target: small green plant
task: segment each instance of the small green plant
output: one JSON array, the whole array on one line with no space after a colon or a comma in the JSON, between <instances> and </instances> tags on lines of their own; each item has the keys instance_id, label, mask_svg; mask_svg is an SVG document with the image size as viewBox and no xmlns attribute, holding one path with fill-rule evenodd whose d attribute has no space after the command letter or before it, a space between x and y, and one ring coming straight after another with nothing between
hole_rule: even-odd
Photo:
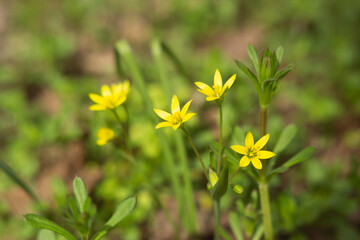
<instances>
[{"instance_id":1,"label":"small green plant","mask_svg":"<svg viewBox=\"0 0 360 240\"><path fill-rule=\"evenodd\" d=\"M73 182L73 188L75 197L71 196L68 199L68 208L65 212L66 218L72 227L77 230L77 234L72 234L71 231L67 230L59 225L48 219L35 214L26 214L25 219L31 226L52 231L53 233L45 232L43 231L39 232L39 239L54 239L54 233L60 234L68 240L75 240L79 239L86 240L98 240L105 236L109 230L113 228L118 224L126 217L131 214L135 207L136 203L136 197L132 197L128 198L119 204L113 214L100 230L95 233L93 227L93 221L95 220L96 212L96 207L92 204L92 200L88 195L85 184L81 178L76 177Z\"/></svg>"}]
</instances>

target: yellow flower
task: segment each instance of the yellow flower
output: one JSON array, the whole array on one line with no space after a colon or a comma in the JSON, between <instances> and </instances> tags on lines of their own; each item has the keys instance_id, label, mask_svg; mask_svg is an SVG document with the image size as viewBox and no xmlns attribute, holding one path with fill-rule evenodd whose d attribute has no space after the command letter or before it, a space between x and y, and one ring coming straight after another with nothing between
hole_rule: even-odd
<instances>
[{"instance_id":1,"label":"yellow flower","mask_svg":"<svg viewBox=\"0 0 360 240\"><path fill-rule=\"evenodd\" d=\"M212 88L206 84L201 82L195 82L195 83L199 89L197 90L207 96L205 101L211 101L215 100L220 102L220 104L223 100L226 93L234 83L236 76L236 74L232 75L223 86L222 82L222 78L220 73L218 69L217 68L214 77L214 83L213 88Z\"/></svg>"},{"instance_id":2,"label":"yellow flower","mask_svg":"<svg viewBox=\"0 0 360 240\"><path fill-rule=\"evenodd\" d=\"M89 95L90 99L96 103L88 108L93 111L110 110L114 109L126 101L129 90L129 81L125 81L125 82L117 84L112 84L111 87L107 85L103 85L101 89L101 96L97 94L90 93Z\"/></svg>"},{"instance_id":3,"label":"yellow flower","mask_svg":"<svg viewBox=\"0 0 360 240\"><path fill-rule=\"evenodd\" d=\"M240 159L239 166L241 167L245 167L249 165L250 161L251 161L254 167L258 169L262 169L262 164L260 160L258 159L268 159L276 155L276 154L270 151L263 150L259 150L261 149L265 146L269 139L269 134L268 134L264 136L254 144L254 140L253 136L251 132L248 132L245 139L245 146L238 145L234 145L230 147L239 154L245 155Z\"/></svg>"},{"instance_id":4,"label":"yellow flower","mask_svg":"<svg viewBox=\"0 0 360 240\"><path fill-rule=\"evenodd\" d=\"M96 145L105 145L107 142L115 137L115 134L113 130L109 128L105 127L101 128L100 128L97 133L97 137L98 139L96 143L98 144Z\"/></svg>"},{"instance_id":5,"label":"yellow flower","mask_svg":"<svg viewBox=\"0 0 360 240\"><path fill-rule=\"evenodd\" d=\"M160 123L156 125L155 129L161 128L164 127L171 127L175 130L177 130L183 123L187 121L197 113L187 113L189 107L192 101L192 100L188 101L180 111L180 106L179 101L176 95L173 95L172 99L171 110L172 110L172 114L169 113L161 110L157 109L154 108L155 113L161 118L165 120L165 121Z\"/></svg>"}]
</instances>

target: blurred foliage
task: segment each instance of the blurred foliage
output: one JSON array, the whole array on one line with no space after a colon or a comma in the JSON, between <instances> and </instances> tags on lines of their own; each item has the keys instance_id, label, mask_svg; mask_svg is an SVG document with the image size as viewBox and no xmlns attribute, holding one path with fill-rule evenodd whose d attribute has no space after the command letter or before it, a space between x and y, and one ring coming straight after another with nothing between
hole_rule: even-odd
<instances>
[{"instance_id":1,"label":"blurred foliage","mask_svg":"<svg viewBox=\"0 0 360 240\"><path fill-rule=\"evenodd\" d=\"M46 152L46 148L56 146L64 153L68 145L78 141L84 144L86 166L102 167L103 176L93 189L94 201L108 203L98 212L103 221L107 219L116 201L134 193L139 196L137 211L132 217L136 224L154 224L155 204L151 191L143 186L144 172L153 176L155 184L169 194L160 147L151 124L142 114L144 107L139 91L132 87L129 101L131 142L143 170L133 169L129 162L116 153L116 146L108 145L101 148L95 145L97 129L105 125L116 126L112 116L91 113L87 108L91 103L86 94L97 91L102 83L110 83L119 80L116 73L112 47L117 40L125 38L132 44L150 87L151 98L159 108L166 107L167 100L159 85L153 60L150 56L150 40L155 37L165 40L183 62L191 78L179 74L171 63L167 63L172 88L183 103L190 94L195 99L193 108L200 113L197 120L189 123L196 145L206 150L209 142L215 138L214 132L206 131L213 128L214 108L200 102L192 81L210 82L217 67L227 77L234 73L240 74L224 104L225 136L232 135L235 123L248 131L258 124L255 89L237 69L232 59L245 60L247 43L254 43L258 48L284 46L284 62L294 62L294 70L279 89L274 105L270 111L269 128L276 140L285 124L294 122L299 130L294 140L281 155L286 159L307 143L317 147L317 156L298 169L273 182L277 197L273 199L273 210L280 237L296 239L316 238L320 234L329 239L359 239L359 159L352 156L359 156L360 106L360 48L359 44L360 2L353 0L343 3L334 0L246 1L225 0L177 1L117 1L113 0L53 1L37 0L0 2L0 134L0 153L4 161L35 186L45 167L57 160ZM0 236L8 236L14 239L34 239L35 233L32 228L25 225L19 214L14 217L9 190L16 187L4 174L0 174L0 204ZM136 239L142 234L133 223L125 221L122 232L113 237L122 236L126 239ZM54 175L55 201L63 201L67 185ZM245 190L240 200L246 205L250 203L250 191L255 188L240 175L239 181ZM193 172L193 180L197 189L202 187L198 172ZM50 200L45 207L48 216L54 214ZM225 199L224 206L229 210L235 203ZM208 153L204 152L204 158L208 159ZM191 161L197 167L197 161Z\"/></svg>"}]
</instances>

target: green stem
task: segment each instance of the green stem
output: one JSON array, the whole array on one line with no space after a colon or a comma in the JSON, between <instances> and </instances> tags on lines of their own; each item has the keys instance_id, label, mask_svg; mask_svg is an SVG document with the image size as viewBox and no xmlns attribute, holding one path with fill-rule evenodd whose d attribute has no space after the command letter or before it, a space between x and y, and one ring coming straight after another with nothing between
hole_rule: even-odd
<instances>
[{"instance_id":1,"label":"green stem","mask_svg":"<svg viewBox=\"0 0 360 240\"><path fill-rule=\"evenodd\" d=\"M124 124L121 120L116 110L117 109L112 109L111 112L113 112L114 116L115 114L115 117L119 123L123 131L124 137L123 141L124 147L125 151L126 150L128 149L127 144L127 137L126 128Z\"/></svg>"},{"instance_id":2,"label":"green stem","mask_svg":"<svg viewBox=\"0 0 360 240\"><path fill-rule=\"evenodd\" d=\"M219 127L219 153L217 167L217 175L221 174L220 173L220 171L222 160L222 156L221 158L222 152L222 136L223 134L222 129L223 123L222 104L219 104L219 116L220 120Z\"/></svg>"},{"instance_id":3,"label":"green stem","mask_svg":"<svg viewBox=\"0 0 360 240\"><path fill-rule=\"evenodd\" d=\"M271 215L270 201L269 198L268 185L266 181L262 180L258 182L260 198L261 207L262 211L262 215L265 232L265 239L268 240L273 240L273 233ZM260 121L260 133L261 137L266 135L267 119L267 106L262 106L261 108ZM262 179L265 179L266 177L267 161L265 160L261 162L263 166L261 171L261 175Z\"/></svg>"},{"instance_id":4,"label":"green stem","mask_svg":"<svg viewBox=\"0 0 360 240\"><path fill-rule=\"evenodd\" d=\"M240 170L240 166L231 176L232 177L230 177L228 182L230 183L230 182L237 174Z\"/></svg>"},{"instance_id":5,"label":"green stem","mask_svg":"<svg viewBox=\"0 0 360 240\"><path fill-rule=\"evenodd\" d=\"M261 206L262 212L263 221L265 232L265 239L268 240L273 240L273 233L271 217L271 211L269 197L268 186L266 182L258 182L260 197Z\"/></svg>"},{"instance_id":6,"label":"green stem","mask_svg":"<svg viewBox=\"0 0 360 240\"><path fill-rule=\"evenodd\" d=\"M213 203L214 207L215 223L215 233L214 240L219 240L220 238L220 230L221 226L220 221L220 200L214 200Z\"/></svg>"},{"instance_id":7,"label":"green stem","mask_svg":"<svg viewBox=\"0 0 360 240\"><path fill-rule=\"evenodd\" d=\"M183 130L185 134L188 138L191 145L196 155L200 161L201 164L205 175L209 183L209 178L206 168L202 159L196 147L195 146L191 137L187 130L186 131L185 127L180 128Z\"/></svg>"}]
</instances>

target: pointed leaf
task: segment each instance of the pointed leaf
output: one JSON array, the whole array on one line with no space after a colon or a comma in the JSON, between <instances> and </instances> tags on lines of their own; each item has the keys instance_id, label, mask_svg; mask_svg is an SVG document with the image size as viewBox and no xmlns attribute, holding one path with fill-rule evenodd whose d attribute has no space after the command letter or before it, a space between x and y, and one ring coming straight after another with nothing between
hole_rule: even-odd
<instances>
[{"instance_id":1,"label":"pointed leaf","mask_svg":"<svg viewBox=\"0 0 360 240\"><path fill-rule=\"evenodd\" d=\"M294 124L290 124L283 130L277 142L273 151L277 154L278 154L284 150L292 140L296 134L297 130L297 128Z\"/></svg>"},{"instance_id":2,"label":"pointed leaf","mask_svg":"<svg viewBox=\"0 0 360 240\"><path fill-rule=\"evenodd\" d=\"M56 240L56 236L55 233L49 230L41 229L43 230L40 230L37 236L37 240Z\"/></svg>"},{"instance_id":3,"label":"pointed leaf","mask_svg":"<svg viewBox=\"0 0 360 240\"><path fill-rule=\"evenodd\" d=\"M249 44L247 48L247 52L251 60L252 61L257 74L259 73L259 57L255 47L251 44Z\"/></svg>"},{"instance_id":4,"label":"pointed leaf","mask_svg":"<svg viewBox=\"0 0 360 240\"><path fill-rule=\"evenodd\" d=\"M275 169L272 171L271 172L267 178L269 180L275 175L286 171L292 166L305 160L309 158L314 154L315 150L315 148L313 147L308 147L304 149L290 159L279 167Z\"/></svg>"},{"instance_id":5,"label":"pointed leaf","mask_svg":"<svg viewBox=\"0 0 360 240\"><path fill-rule=\"evenodd\" d=\"M136 197L130 197L119 204L115 211L111 217L106 223L103 228L92 237L91 240L98 240L102 238L110 229L114 227L133 211L136 205Z\"/></svg>"},{"instance_id":6,"label":"pointed leaf","mask_svg":"<svg viewBox=\"0 0 360 240\"><path fill-rule=\"evenodd\" d=\"M34 227L36 227L42 229L47 229L57 233L63 236L69 240L77 240L72 234L57 224L47 219L35 214L27 214L24 216L27 222Z\"/></svg>"},{"instance_id":7,"label":"pointed leaf","mask_svg":"<svg viewBox=\"0 0 360 240\"><path fill-rule=\"evenodd\" d=\"M281 63L283 57L284 49L282 46L279 46L276 51L276 57L279 63Z\"/></svg>"},{"instance_id":8,"label":"pointed leaf","mask_svg":"<svg viewBox=\"0 0 360 240\"><path fill-rule=\"evenodd\" d=\"M220 200L222 196L226 193L228 186L228 168L226 164L225 166L221 172L219 178L218 182L216 184L211 190L210 192L213 199L216 200Z\"/></svg>"},{"instance_id":9,"label":"pointed leaf","mask_svg":"<svg viewBox=\"0 0 360 240\"><path fill-rule=\"evenodd\" d=\"M85 204L88 197L88 195L85 184L81 178L77 177L76 177L73 182L73 186L74 192L79 209L81 213L83 213L85 209Z\"/></svg>"},{"instance_id":10,"label":"pointed leaf","mask_svg":"<svg viewBox=\"0 0 360 240\"><path fill-rule=\"evenodd\" d=\"M37 201L38 199L34 192L33 192L31 188L26 182L22 180L14 170L4 162L1 159L0 162L0 167L10 179L24 190L33 200Z\"/></svg>"},{"instance_id":11,"label":"pointed leaf","mask_svg":"<svg viewBox=\"0 0 360 240\"><path fill-rule=\"evenodd\" d=\"M280 80L286 76L293 68L295 66L292 64L290 64L288 65L277 73L275 76L275 79L276 77L279 81Z\"/></svg>"},{"instance_id":12,"label":"pointed leaf","mask_svg":"<svg viewBox=\"0 0 360 240\"><path fill-rule=\"evenodd\" d=\"M261 89L259 81L255 74L248 68L243 64L240 62L236 60L235 61L235 62L240 69L241 70L252 80L255 86L256 90L258 94L261 94Z\"/></svg>"}]
</instances>

